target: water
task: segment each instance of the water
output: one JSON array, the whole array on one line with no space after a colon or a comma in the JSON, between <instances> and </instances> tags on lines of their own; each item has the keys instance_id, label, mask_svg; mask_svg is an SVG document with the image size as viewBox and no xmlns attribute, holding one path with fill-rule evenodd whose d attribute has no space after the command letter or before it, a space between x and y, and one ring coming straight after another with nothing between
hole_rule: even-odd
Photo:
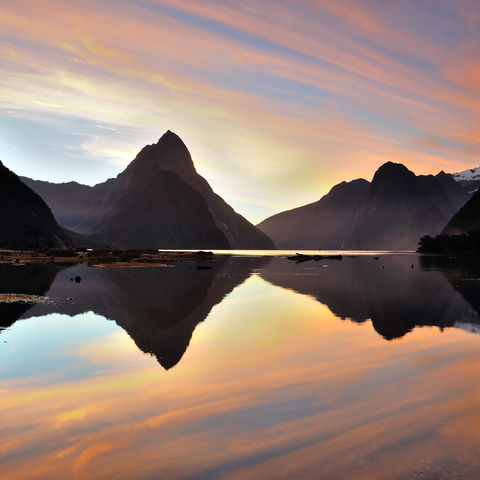
<instances>
[{"instance_id":1,"label":"water","mask_svg":"<svg viewBox=\"0 0 480 480\"><path fill-rule=\"evenodd\" d=\"M283 258L243 257L200 262L213 268L198 270L193 262L166 268L90 268L83 265L61 269L38 266L0 265L0 293L29 293L51 297L53 303L33 305L0 303L0 479L97 479L322 478L343 479L480 478L479 402L480 348L480 269L477 263L411 255L384 255L296 263Z\"/></svg>"},{"instance_id":2,"label":"water","mask_svg":"<svg viewBox=\"0 0 480 480\"><path fill-rule=\"evenodd\" d=\"M215 250L215 249L210 252L222 255L249 256L267 256L271 257L288 256L292 256L298 253L306 255L322 255L326 256L331 255L360 256L383 255L395 255L406 254L410 255L414 253L413 251L389 251L381 250L377 251L373 250L306 250L283 250L279 249L271 250L254 250L250 249L242 250ZM184 250L186 249L160 249L159 252L197 252L199 249Z\"/></svg>"}]
</instances>

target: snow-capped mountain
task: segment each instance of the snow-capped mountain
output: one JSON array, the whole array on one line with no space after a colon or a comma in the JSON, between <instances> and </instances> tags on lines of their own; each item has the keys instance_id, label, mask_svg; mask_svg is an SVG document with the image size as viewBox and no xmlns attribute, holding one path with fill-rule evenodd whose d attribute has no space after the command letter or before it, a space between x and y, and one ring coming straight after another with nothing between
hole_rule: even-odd
<instances>
[{"instance_id":1,"label":"snow-capped mountain","mask_svg":"<svg viewBox=\"0 0 480 480\"><path fill-rule=\"evenodd\" d=\"M480 186L480 166L475 168L469 169L461 172L455 173L452 175L455 181L456 181L468 189L470 193L472 193L477 190Z\"/></svg>"}]
</instances>

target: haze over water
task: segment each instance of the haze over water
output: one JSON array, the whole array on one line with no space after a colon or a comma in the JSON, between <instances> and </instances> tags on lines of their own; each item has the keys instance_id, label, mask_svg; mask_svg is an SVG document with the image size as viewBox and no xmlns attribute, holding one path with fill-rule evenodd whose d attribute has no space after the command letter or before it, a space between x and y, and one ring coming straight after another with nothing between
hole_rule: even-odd
<instances>
[{"instance_id":1,"label":"haze over water","mask_svg":"<svg viewBox=\"0 0 480 480\"><path fill-rule=\"evenodd\" d=\"M213 268L198 270L196 263L183 263L167 268L91 268L83 265L61 269L46 267L0 265L0 292L34 293L55 299L46 305L0 304L1 319L0 342L0 479L207 478L327 478L344 479L477 478L480 467L479 412L480 337L478 264L412 255L384 255L298 263L281 258L222 258L200 264ZM80 275L81 283L70 280Z\"/></svg>"}]
</instances>

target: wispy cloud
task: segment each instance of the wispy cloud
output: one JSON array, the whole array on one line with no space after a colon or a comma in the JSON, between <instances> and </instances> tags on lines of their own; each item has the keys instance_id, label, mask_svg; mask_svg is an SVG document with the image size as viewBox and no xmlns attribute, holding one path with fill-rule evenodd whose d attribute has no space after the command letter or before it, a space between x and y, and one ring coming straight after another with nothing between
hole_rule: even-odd
<instances>
[{"instance_id":1,"label":"wispy cloud","mask_svg":"<svg viewBox=\"0 0 480 480\"><path fill-rule=\"evenodd\" d=\"M226 199L252 220L260 220L266 210L276 211L316 199L338 181L359 176L370 178L381 162L394 159L421 173L468 168L478 163L480 107L478 92L478 40L480 6L476 3L437 1L388 3L377 1L255 1L123 0L113 3L88 0L82 3L51 0L40 2L3 2L0 11L0 107L29 115L34 112L91 122L93 134L77 144L87 161L106 162L111 166L97 172L116 174L130 161L136 148L154 141L168 128L177 131L189 146L198 169ZM39 171L37 158L19 160L11 150L0 151L8 165L24 174ZM116 135L94 128L98 125L115 125L122 133L131 128L131 135ZM60 129L56 132L59 144L72 140ZM92 170L90 183L105 179ZM69 179L77 176L74 168ZM255 204L264 206L256 211Z\"/></svg>"}]
</instances>

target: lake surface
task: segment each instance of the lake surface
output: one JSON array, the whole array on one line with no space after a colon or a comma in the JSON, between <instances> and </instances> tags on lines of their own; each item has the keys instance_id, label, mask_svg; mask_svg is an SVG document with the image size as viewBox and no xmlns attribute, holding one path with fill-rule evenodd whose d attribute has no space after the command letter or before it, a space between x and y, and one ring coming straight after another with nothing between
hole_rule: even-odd
<instances>
[{"instance_id":1,"label":"lake surface","mask_svg":"<svg viewBox=\"0 0 480 480\"><path fill-rule=\"evenodd\" d=\"M477 262L411 255L381 255L297 263L278 257L233 257L161 268L97 268L80 265L66 268L0 265L0 293L24 293L49 296L53 301L46 304L0 304L0 479L291 479L480 479L480 270Z\"/></svg>"}]
</instances>

